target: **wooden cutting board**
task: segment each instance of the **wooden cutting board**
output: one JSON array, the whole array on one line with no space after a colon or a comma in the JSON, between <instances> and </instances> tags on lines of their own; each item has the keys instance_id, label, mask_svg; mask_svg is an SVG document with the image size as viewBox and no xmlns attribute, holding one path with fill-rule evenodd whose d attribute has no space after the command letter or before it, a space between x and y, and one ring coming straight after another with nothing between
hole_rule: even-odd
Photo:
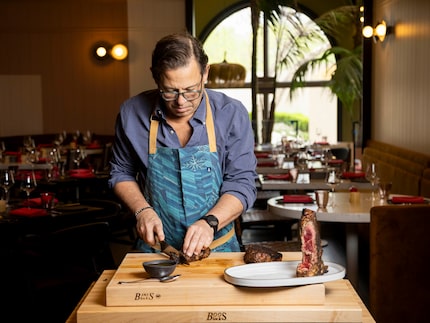
<instances>
[{"instance_id":1,"label":"wooden cutting board","mask_svg":"<svg viewBox=\"0 0 430 323\"><path fill-rule=\"evenodd\" d=\"M376 323L349 282L343 279L325 283L326 289L326 299L323 305L271 305L263 304L246 306L246 305L164 306L105 306L106 289L115 272L111 271L104 271L100 278L88 292L71 316L67 322L74 323L87 323L108 322L112 323L135 322L172 322L181 323L214 321L235 322L317 322L353 322ZM211 297L210 289L205 296Z\"/></svg>"},{"instance_id":2,"label":"wooden cutting board","mask_svg":"<svg viewBox=\"0 0 430 323\"><path fill-rule=\"evenodd\" d=\"M174 273L182 275L178 280L168 283L162 283L151 280L136 284L119 284L119 281L130 281L148 277L141 264L145 261L166 258L162 255L139 253L131 253L127 254L106 289L106 306L145 306L168 305L259 305L263 304L270 305L312 305L323 304L325 300L325 284L319 284L290 287L239 287L226 282L224 278L224 270L229 267L244 264L243 258L244 252L236 253L213 253L207 258L201 261L193 262L188 266L184 265L178 265ZM301 252L284 252L282 261L301 260Z\"/></svg>"}]
</instances>

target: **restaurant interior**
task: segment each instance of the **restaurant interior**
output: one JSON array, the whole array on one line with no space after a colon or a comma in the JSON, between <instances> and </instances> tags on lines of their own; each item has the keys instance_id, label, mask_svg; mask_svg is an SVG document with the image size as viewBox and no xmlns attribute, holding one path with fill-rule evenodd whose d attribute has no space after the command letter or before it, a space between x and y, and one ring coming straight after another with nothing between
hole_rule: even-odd
<instances>
[{"instance_id":1,"label":"restaurant interior","mask_svg":"<svg viewBox=\"0 0 430 323\"><path fill-rule=\"evenodd\" d=\"M150 72L151 52L157 40L168 33L186 31L202 38L224 17L240 8L248 6L251 1L223 0L167 0L155 1L133 0L1 0L0 5L0 141L0 170L13 169L17 183L9 193L10 207L17 203L24 209L34 202L39 213L12 217L1 211L0 248L2 263L0 272L6 282L1 294L0 318L14 317L17 321L39 319L46 322L77 321L72 313L92 283L106 270L117 269L126 253L132 253L136 237L134 216L120 203L107 186L115 120L120 106L127 98L155 86ZM342 113L342 103L338 101L337 142L313 144L313 152L344 147L349 149L346 158L332 156L332 166L341 169L346 184L342 191L351 204L351 186L356 186L363 196L374 190L368 179L354 183L355 175L365 175L366 165L376 164L381 175L392 184L391 193L418 199L417 205L410 199L400 205L387 205L366 209L366 220L320 222L325 260L345 265L353 287L369 314L362 322L396 322L400 316L403 322L420 322L429 303L425 293L430 287L428 279L423 278L426 251L416 245L428 245L430 236L422 232L430 221L430 132L430 94L425 85L429 83L430 66L427 62L430 48L430 2L426 0L367 0L359 1L337 0L300 0L288 2L317 17L330 10L347 5L364 6L363 25L375 27L370 38L362 37L362 95L352 122L349 113ZM291 179L290 166L279 167L274 158L273 145L258 141L255 152L259 160L258 198L255 206L235 223L243 244L264 243L285 252L301 250L297 240L297 218L280 215L279 207L269 207L269 200L291 195L313 194L314 189L310 190ZM95 49L101 45L109 49L117 44L126 44L127 57L116 59L109 53L105 60L95 56ZM53 209L48 222L42 214L40 192L55 192L54 202L59 205ZM37 188L28 188L29 196L25 196L21 175L29 173L39 181ZM376 27L383 19L387 26L385 40L376 35ZM308 167L304 181L322 179ZM349 249L355 252L356 263L350 268ZM352 227L357 248L350 249ZM79 156L80 147L85 148L85 155ZM39 160L29 160L35 152ZM281 182L281 176L289 177L288 181Z\"/></svg>"}]
</instances>

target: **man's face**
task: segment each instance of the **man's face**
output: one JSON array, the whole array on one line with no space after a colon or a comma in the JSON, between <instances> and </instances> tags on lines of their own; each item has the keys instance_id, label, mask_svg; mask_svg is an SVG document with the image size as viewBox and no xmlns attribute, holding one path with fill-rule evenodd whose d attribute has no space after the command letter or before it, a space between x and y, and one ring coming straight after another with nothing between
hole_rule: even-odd
<instances>
[{"instance_id":1,"label":"man's face","mask_svg":"<svg viewBox=\"0 0 430 323\"><path fill-rule=\"evenodd\" d=\"M200 66L195 59L191 59L188 65L174 70L168 70L161 78L159 86L162 96L166 99L165 104L167 108L167 117L174 119L190 119L196 110L201 101L205 82L207 81L209 66L203 74L201 74ZM177 91L179 94L176 99Z\"/></svg>"}]
</instances>

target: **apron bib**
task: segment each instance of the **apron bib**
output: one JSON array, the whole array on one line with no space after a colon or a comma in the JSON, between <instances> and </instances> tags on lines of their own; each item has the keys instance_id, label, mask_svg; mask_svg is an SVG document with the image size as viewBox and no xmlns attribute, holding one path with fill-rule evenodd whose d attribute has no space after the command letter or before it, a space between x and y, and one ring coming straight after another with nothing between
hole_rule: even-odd
<instances>
[{"instance_id":1,"label":"apron bib","mask_svg":"<svg viewBox=\"0 0 430 323\"><path fill-rule=\"evenodd\" d=\"M159 121L154 118L151 119L148 167L145 181L144 194L145 198L158 214L162 222L166 242L181 251L185 234L188 227L203 216L215 205L219 198L219 192L222 182L222 175L216 147L215 130L209 101L206 92L206 124L209 145L180 148L156 147L156 141L159 125ZM241 251L235 234L228 241L211 251ZM233 222L216 233L214 240L225 235L233 228ZM154 252L155 250L139 239L137 247L145 252Z\"/></svg>"}]
</instances>

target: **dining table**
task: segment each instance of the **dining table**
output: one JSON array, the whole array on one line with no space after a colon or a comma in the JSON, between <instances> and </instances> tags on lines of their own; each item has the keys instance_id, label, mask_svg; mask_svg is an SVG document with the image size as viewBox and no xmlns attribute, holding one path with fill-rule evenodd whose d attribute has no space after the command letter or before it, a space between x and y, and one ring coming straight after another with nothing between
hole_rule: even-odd
<instances>
[{"instance_id":1,"label":"dining table","mask_svg":"<svg viewBox=\"0 0 430 323\"><path fill-rule=\"evenodd\" d=\"M297 181L293 182L288 178L284 179L279 176L277 179L275 175L270 176L266 174L259 174L258 177L259 186L261 190L269 190L292 191L311 191L325 189L331 189L329 185L325 181L325 173L312 176L312 173L308 173L309 177L305 180L301 181L299 176ZM361 179L341 179L339 184L336 185L336 190L341 191L346 191L353 187L359 190L374 190L375 188L372 184L364 179L360 178Z\"/></svg>"},{"instance_id":2,"label":"dining table","mask_svg":"<svg viewBox=\"0 0 430 323\"><path fill-rule=\"evenodd\" d=\"M330 280L330 271L323 276L306 278L302 283L296 275L282 268L294 268L301 259L301 252L282 252L282 260L275 262L244 264L244 252L213 252L207 258L184 265L178 264L173 274L180 275L178 279L165 283L150 278L142 266L143 262L167 258L162 254L140 253L128 253L116 270L105 270L94 284L90 287L66 322L100 322L104 321L115 322L135 321L168 322L201 322L214 321L239 322L375 322L368 310L349 281L341 276L334 276ZM134 281L138 282L124 284L123 281Z\"/></svg>"},{"instance_id":3,"label":"dining table","mask_svg":"<svg viewBox=\"0 0 430 323\"><path fill-rule=\"evenodd\" d=\"M351 192L330 192L331 203L324 209L319 208L314 201L314 194L309 194L313 197L313 201L309 203L283 203L283 196L272 197L267 202L268 211L276 215L291 219L300 219L305 208L316 212L317 220L323 222L331 222L344 223L346 230L346 239L345 243L346 249L346 269L347 277L355 288L358 288L358 264L359 238L357 225L361 223L370 223L370 209L375 206L388 205L387 200L382 200L375 196L370 192L352 193L359 197L350 201L351 196Z\"/></svg>"},{"instance_id":4,"label":"dining table","mask_svg":"<svg viewBox=\"0 0 430 323\"><path fill-rule=\"evenodd\" d=\"M14 233L10 235L11 244L20 240L24 236L30 234L44 234L73 225L81 224L90 222L98 216L103 214L103 208L95 206L78 203L58 203L51 209L42 209L40 198L32 198L29 200L13 200L11 204L4 212L0 212L0 225L3 231L7 230Z\"/></svg>"}]
</instances>

